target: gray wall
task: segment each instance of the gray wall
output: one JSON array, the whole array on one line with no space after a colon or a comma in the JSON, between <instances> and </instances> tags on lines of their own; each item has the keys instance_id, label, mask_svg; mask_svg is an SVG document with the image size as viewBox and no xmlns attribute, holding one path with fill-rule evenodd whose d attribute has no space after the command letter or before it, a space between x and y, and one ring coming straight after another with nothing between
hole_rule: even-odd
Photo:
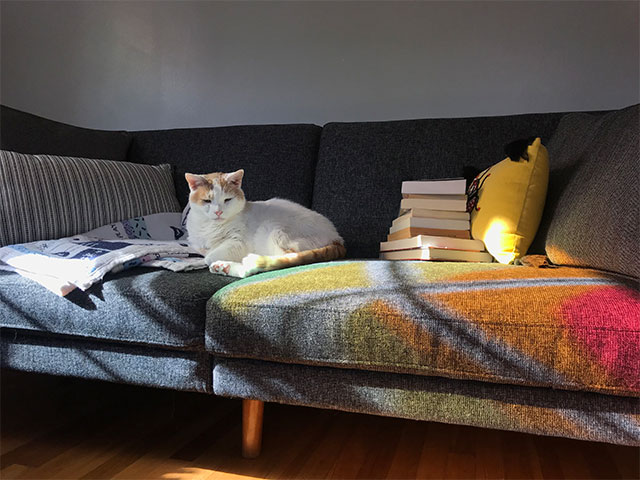
<instances>
[{"instance_id":1,"label":"gray wall","mask_svg":"<svg viewBox=\"0 0 640 480\"><path fill-rule=\"evenodd\" d=\"M106 129L147 129L228 124L348 121L509 114L516 113L617 108L639 102L639 2L331 2L1 2L1 102L7 105L73 124Z\"/></svg>"}]
</instances>

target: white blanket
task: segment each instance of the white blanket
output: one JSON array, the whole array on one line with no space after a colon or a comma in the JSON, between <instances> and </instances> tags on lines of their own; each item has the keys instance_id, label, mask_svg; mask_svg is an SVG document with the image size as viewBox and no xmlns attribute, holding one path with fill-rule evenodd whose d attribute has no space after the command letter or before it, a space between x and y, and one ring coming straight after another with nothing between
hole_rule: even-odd
<instances>
[{"instance_id":1,"label":"white blanket","mask_svg":"<svg viewBox=\"0 0 640 480\"><path fill-rule=\"evenodd\" d=\"M55 240L41 241L7 246L0 249L0 270L12 271L37 282L58 295L64 296L76 288L85 290L103 278L108 272L116 272L137 266L165 268L174 271L180 271L207 268L203 257L187 245L184 216L179 213L161 213L132 219L104 226L81 235Z\"/></svg>"}]
</instances>

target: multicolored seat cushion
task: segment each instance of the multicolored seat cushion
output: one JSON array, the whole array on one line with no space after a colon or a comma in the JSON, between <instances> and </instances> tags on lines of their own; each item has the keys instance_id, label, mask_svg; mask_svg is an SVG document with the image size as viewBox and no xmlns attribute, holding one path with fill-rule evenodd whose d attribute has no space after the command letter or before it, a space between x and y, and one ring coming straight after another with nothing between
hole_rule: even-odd
<instances>
[{"instance_id":1,"label":"multicolored seat cushion","mask_svg":"<svg viewBox=\"0 0 640 480\"><path fill-rule=\"evenodd\" d=\"M433 262L346 261L312 265L267 273L232 283L218 291L207 304L206 349L217 355L292 363L431 375L505 383L591 391L640 397L640 298L636 283L625 278L593 270L567 267L549 269L510 265Z\"/></svg>"}]
</instances>

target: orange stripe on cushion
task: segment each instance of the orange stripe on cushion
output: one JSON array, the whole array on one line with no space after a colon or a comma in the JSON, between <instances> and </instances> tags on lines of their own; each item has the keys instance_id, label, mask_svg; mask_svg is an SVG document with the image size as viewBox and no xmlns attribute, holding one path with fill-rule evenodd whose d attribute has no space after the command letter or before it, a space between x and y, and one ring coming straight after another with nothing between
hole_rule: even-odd
<instances>
[{"instance_id":1,"label":"orange stripe on cushion","mask_svg":"<svg viewBox=\"0 0 640 480\"><path fill-rule=\"evenodd\" d=\"M509 266L504 268L488 269L473 272L465 271L464 273L451 276L447 279L450 281L469 281L488 280L531 279L580 278L612 279L612 276L605 273L590 269L562 267L558 268L539 268L520 266Z\"/></svg>"}]
</instances>

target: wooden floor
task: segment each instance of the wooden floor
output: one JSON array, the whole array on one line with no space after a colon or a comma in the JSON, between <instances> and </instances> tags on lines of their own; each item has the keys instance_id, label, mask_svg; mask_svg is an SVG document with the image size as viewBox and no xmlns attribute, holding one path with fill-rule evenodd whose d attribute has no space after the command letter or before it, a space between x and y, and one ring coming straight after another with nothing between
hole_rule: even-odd
<instances>
[{"instance_id":1,"label":"wooden floor","mask_svg":"<svg viewBox=\"0 0 640 480\"><path fill-rule=\"evenodd\" d=\"M321 478L639 478L639 449L497 431L272 404L265 404L263 453L257 460L245 460L240 457L241 401L205 395L176 392L15 372L3 371L1 381L0 478L50 479L59 478L108 479Z\"/></svg>"}]
</instances>

